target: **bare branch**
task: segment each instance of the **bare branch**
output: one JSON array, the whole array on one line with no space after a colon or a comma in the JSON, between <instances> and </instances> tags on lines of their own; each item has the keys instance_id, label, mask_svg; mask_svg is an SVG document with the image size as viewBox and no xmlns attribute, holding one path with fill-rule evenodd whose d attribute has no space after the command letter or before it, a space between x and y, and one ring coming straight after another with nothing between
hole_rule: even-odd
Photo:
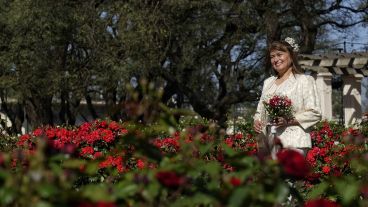
<instances>
[{"instance_id":1,"label":"bare branch","mask_svg":"<svg viewBox=\"0 0 368 207\"><path fill-rule=\"evenodd\" d=\"M357 25L366 21L363 19L352 23L350 23L346 24L337 22L332 20L326 20L321 22L316 25L316 27L319 27L325 25L333 25L340 28L346 28Z\"/></svg>"},{"instance_id":2,"label":"bare branch","mask_svg":"<svg viewBox=\"0 0 368 207\"><path fill-rule=\"evenodd\" d=\"M337 10L341 8L341 2L343 1L339 0L336 0L336 2L333 2L329 8L325 9L317 9L316 8L315 13L319 15L327 14L333 11Z\"/></svg>"}]
</instances>

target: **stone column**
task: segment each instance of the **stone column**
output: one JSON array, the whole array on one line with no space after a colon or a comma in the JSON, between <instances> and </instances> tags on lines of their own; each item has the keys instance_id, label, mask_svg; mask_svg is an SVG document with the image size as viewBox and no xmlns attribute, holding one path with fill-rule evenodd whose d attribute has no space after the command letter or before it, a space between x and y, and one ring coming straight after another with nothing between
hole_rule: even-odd
<instances>
[{"instance_id":1,"label":"stone column","mask_svg":"<svg viewBox=\"0 0 368 207\"><path fill-rule=\"evenodd\" d=\"M317 90L320 100L322 116L323 121L324 120L332 120L333 117L332 114L332 74L328 72L320 72L322 73L315 74L313 75L316 80L316 84Z\"/></svg>"},{"instance_id":2,"label":"stone column","mask_svg":"<svg viewBox=\"0 0 368 207\"><path fill-rule=\"evenodd\" d=\"M362 114L361 103L361 81L363 77L363 76L359 74L354 74L356 75L343 75L343 102L344 114L345 126L349 126L350 125L361 121Z\"/></svg>"}]
</instances>

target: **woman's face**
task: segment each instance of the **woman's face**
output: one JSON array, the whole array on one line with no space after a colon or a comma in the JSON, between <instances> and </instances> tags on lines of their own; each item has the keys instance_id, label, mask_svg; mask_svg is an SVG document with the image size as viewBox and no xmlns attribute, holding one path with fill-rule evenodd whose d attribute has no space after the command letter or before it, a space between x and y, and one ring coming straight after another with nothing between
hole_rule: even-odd
<instances>
[{"instance_id":1,"label":"woman's face","mask_svg":"<svg viewBox=\"0 0 368 207\"><path fill-rule=\"evenodd\" d=\"M273 50L275 51L271 51L270 55L272 67L280 74L280 73L282 74L286 72L290 67L291 69L292 61L292 60L289 53L277 50Z\"/></svg>"}]
</instances>

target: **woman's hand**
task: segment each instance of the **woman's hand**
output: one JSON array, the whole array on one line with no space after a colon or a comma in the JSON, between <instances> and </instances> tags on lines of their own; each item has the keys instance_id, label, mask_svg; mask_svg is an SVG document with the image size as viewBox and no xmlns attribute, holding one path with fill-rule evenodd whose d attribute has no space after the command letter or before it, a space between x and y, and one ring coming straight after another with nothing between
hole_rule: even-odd
<instances>
[{"instance_id":1,"label":"woman's hand","mask_svg":"<svg viewBox=\"0 0 368 207\"><path fill-rule=\"evenodd\" d=\"M260 133L262 132L263 124L260 120L255 120L253 125L254 129L255 132L259 134Z\"/></svg>"},{"instance_id":2,"label":"woman's hand","mask_svg":"<svg viewBox=\"0 0 368 207\"><path fill-rule=\"evenodd\" d=\"M285 117L277 117L275 121L273 123L277 126L281 127L285 127L293 125L298 125L299 123L295 118L293 119L288 119L290 120L283 118Z\"/></svg>"},{"instance_id":3,"label":"woman's hand","mask_svg":"<svg viewBox=\"0 0 368 207\"><path fill-rule=\"evenodd\" d=\"M290 125L288 124L288 120L287 120L283 117L278 117L274 120L273 124L279 127L284 127Z\"/></svg>"}]
</instances>

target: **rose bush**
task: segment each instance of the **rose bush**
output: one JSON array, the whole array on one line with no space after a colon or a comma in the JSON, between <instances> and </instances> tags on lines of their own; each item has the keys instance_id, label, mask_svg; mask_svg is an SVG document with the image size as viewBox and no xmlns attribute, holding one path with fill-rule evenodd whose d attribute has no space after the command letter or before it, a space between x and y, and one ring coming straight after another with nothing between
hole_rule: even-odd
<instances>
[{"instance_id":1,"label":"rose bush","mask_svg":"<svg viewBox=\"0 0 368 207\"><path fill-rule=\"evenodd\" d=\"M120 123L112 121L97 120L77 127L42 127L20 137L17 143L19 148L10 153L3 153L0 157L0 184L0 201L2 206L26 205L29 200L36 200L40 205L79 206L87 205L94 206L101 204L112 206L133 206L137 205L152 206L175 206L198 205L231 206L256 205L261 206L284 205L310 206L331 203L341 206L366 206L368 163L367 150L365 146L365 138L354 129L346 129L330 123L321 123L311 134L313 141L313 147L305 159L297 152L288 150L282 151L277 155L278 160L267 159L257 155L257 145L252 131L246 128L233 135L226 135L213 124L192 125L175 130L173 126L161 124L147 126L137 123ZM293 199L288 201L290 193ZM14 188L18 184L22 188Z\"/></svg>"}]
</instances>

